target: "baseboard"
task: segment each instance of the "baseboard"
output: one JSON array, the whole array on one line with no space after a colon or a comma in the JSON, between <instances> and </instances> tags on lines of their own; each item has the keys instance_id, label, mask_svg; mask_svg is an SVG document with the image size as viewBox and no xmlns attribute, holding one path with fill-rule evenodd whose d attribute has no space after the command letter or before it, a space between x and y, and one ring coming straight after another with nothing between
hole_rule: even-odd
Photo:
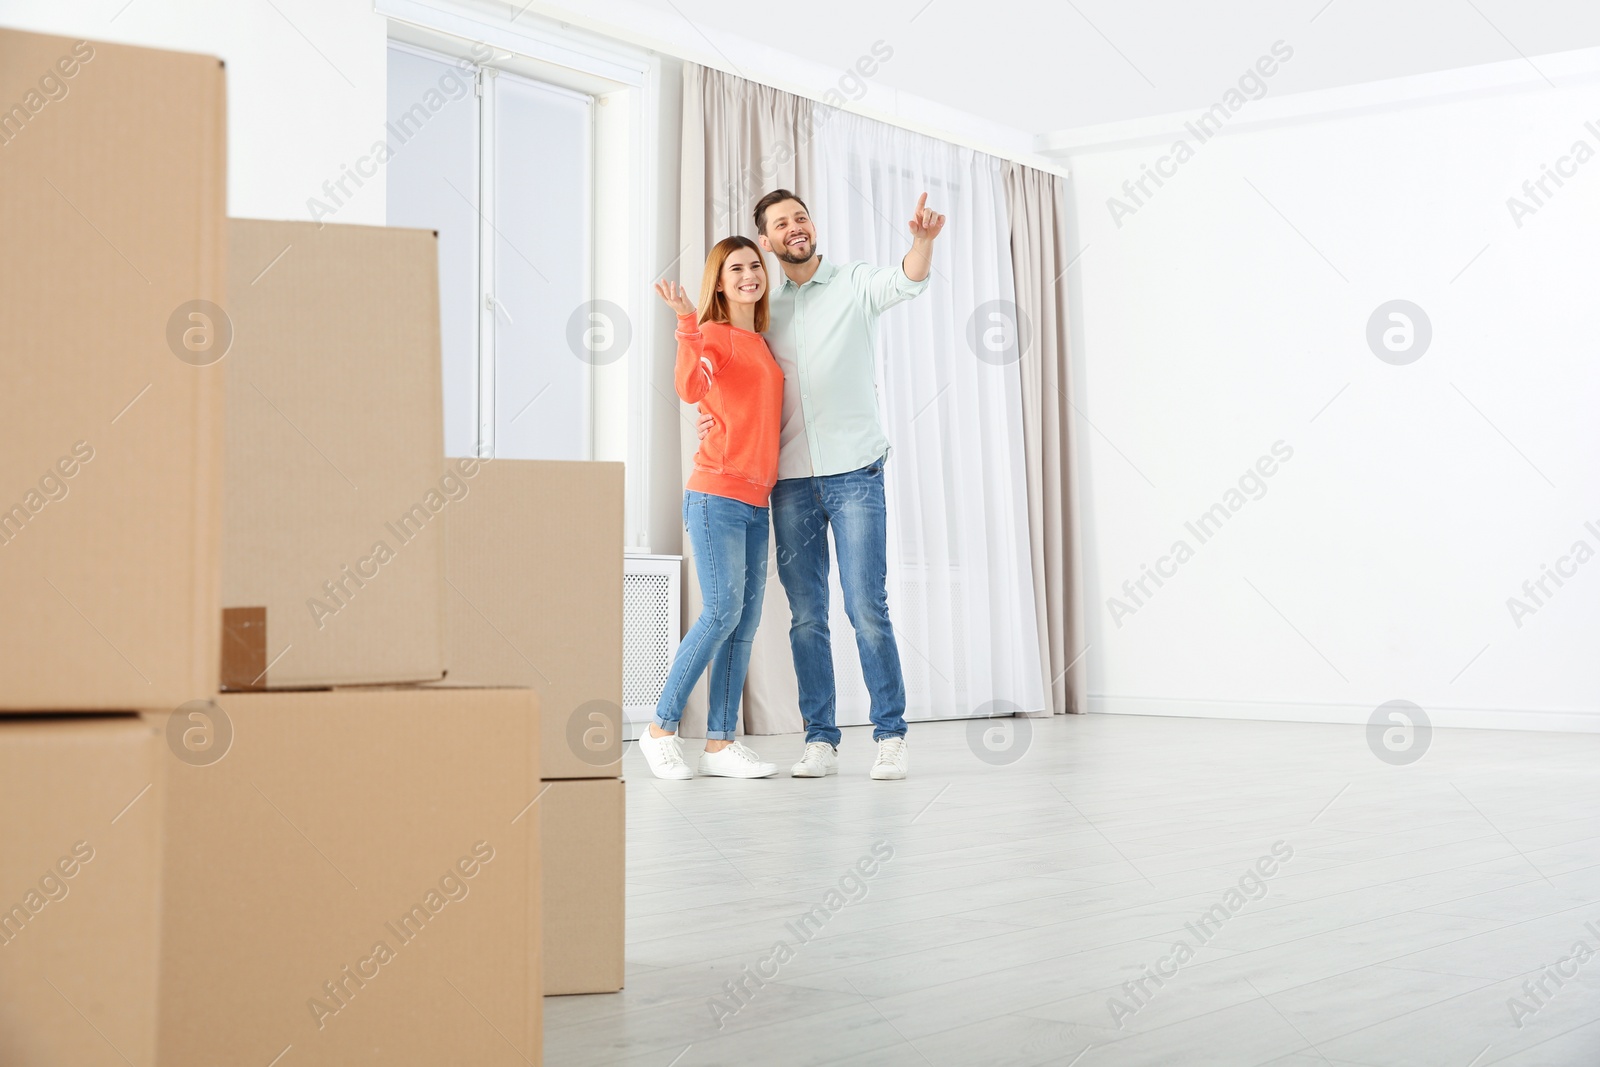
<instances>
[{"instance_id":1,"label":"baseboard","mask_svg":"<svg viewBox=\"0 0 1600 1067\"><path fill-rule=\"evenodd\" d=\"M1119 696L1089 696L1089 713L1366 725L1376 706L1361 705L1198 700ZM1560 711L1533 709L1444 708L1423 706L1433 728L1518 730L1552 732L1600 733L1600 711Z\"/></svg>"}]
</instances>

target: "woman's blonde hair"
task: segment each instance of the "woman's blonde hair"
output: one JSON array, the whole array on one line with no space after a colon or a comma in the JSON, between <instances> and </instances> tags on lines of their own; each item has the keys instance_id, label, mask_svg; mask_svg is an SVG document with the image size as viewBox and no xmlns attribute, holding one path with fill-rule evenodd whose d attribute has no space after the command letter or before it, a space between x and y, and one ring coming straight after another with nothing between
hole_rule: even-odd
<instances>
[{"instance_id":1,"label":"woman's blonde hair","mask_svg":"<svg viewBox=\"0 0 1600 1067\"><path fill-rule=\"evenodd\" d=\"M749 249L761 256L761 250L755 242L744 236L730 236L718 242L708 255L703 276L702 289L698 305L698 321L728 323L730 319L726 295L717 288L726 258L739 249ZM756 333L765 333L769 325L768 285L756 303L754 321ZM765 260L761 260L765 275Z\"/></svg>"}]
</instances>

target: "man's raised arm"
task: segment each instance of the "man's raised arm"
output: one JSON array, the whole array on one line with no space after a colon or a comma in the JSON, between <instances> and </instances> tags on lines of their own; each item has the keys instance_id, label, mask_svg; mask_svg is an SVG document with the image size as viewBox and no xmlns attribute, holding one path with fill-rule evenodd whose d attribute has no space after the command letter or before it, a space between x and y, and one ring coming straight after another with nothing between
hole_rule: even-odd
<instances>
[{"instance_id":1,"label":"man's raised arm","mask_svg":"<svg viewBox=\"0 0 1600 1067\"><path fill-rule=\"evenodd\" d=\"M902 261L902 268L907 278L914 282L920 282L930 277L933 243L943 229L947 217L926 207L927 193L923 192L920 197L909 227L913 237L913 245Z\"/></svg>"}]
</instances>

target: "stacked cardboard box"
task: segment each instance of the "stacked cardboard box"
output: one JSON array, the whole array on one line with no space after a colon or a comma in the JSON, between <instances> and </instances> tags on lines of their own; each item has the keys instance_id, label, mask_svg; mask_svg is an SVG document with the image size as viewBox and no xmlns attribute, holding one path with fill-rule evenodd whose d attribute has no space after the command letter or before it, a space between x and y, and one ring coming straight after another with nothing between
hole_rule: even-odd
<instances>
[{"instance_id":1,"label":"stacked cardboard box","mask_svg":"<svg viewBox=\"0 0 1600 1067\"><path fill-rule=\"evenodd\" d=\"M0 420L0 623L0 810L29 815L0 823L0 1063L272 1063L294 1046L296 1062L541 1062L539 715L531 689L418 689L444 673L442 520L454 483L441 469L437 268L433 233L225 220L224 68L214 58L0 31L0 271L6 309Z\"/></svg>"},{"instance_id":2,"label":"stacked cardboard box","mask_svg":"<svg viewBox=\"0 0 1600 1067\"><path fill-rule=\"evenodd\" d=\"M145 1067L155 1062L162 799L158 766L165 752L154 729L139 716L73 716L16 718L0 724L0 842L0 1063L98 1065L128 1062Z\"/></svg>"},{"instance_id":3,"label":"stacked cardboard box","mask_svg":"<svg viewBox=\"0 0 1600 1067\"><path fill-rule=\"evenodd\" d=\"M222 402L220 306L224 303L225 78L218 59L0 30L0 298L5 305L0 367L0 669L0 866L0 1064L150 1064L155 1061L162 800L159 738L137 709L174 706L217 687L221 416Z\"/></svg>"},{"instance_id":4,"label":"stacked cardboard box","mask_svg":"<svg viewBox=\"0 0 1600 1067\"><path fill-rule=\"evenodd\" d=\"M437 239L433 231L236 219L229 221L234 344L225 364L228 402L223 554L223 684L230 689L284 689L435 680L443 677L443 540L439 516L456 494L441 470L443 450Z\"/></svg>"},{"instance_id":5,"label":"stacked cardboard box","mask_svg":"<svg viewBox=\"0 0 1600 1067\"><path fill-rule=\"evenodd\" d=\"M218 305L225 301L223 73L218 59L12 32L0 34L0 123L0 293L4 302L4 382L0 395L0 577L1 710L126 711L131 708L175 705L216 690L222 388Z\"/></svg>"},{"instance_id":6,"label":"stacked cardboard box","mask_svg":"<svg viewBox=\"0 0 1600 1067\"><path fill-rule=\"evenodd\" d=\"M304 692L224 694L216 701L235 739L225 759L174 764L169 774L160 1016L160 1063L165 1067L206 1067L220 1063L271 1063L292 1046L293 1062L343 1067L355 1063L455 1063L517 1067L542 1059L537 791L537 713L527 689L434 691L397 687Z\"/></svg>"},{"instance_id":7,"label":"stacked cardboard box","mask_svg":"<svg viewBox=\"0 0 1600 1067\"><path fill-rule=\"evenodd\" d=\"M222 694L198 717L231 737L231 751L187 751L183 708L164 719L181 757L170 766L158 1050L164 1067L273 1060L292 1046L298 1062L338 1065L366 1059L406 1062L538 1063L542 1057L540 966L539 717L530 688L418 688L443 676L443 511L459 495L443 467L436 236L428 231L231 219L233 349L225 363L229 407L224 466Z\"/></svg>"},{"instance_id":8,"label":"stacked cardboard box","mask_svg":"<svg viewBox=\"0 0 1600 1067\"><path fill-rule=\"evenodd\" d=\"M544 987L546 994L615 992L623 985L624 870L624 799L621 769L623 471L620 464L500 460L476 465L464 498L447 511L446 685L530 685L540 696L544 899Z\"/></svg>"}]
</instances>

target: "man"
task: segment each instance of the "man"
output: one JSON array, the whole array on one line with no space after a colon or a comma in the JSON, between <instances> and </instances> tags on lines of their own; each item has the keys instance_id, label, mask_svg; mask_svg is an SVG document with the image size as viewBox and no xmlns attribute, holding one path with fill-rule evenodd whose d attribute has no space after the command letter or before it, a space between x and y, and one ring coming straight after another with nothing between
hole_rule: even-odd
<instances>
[{"instance_id":1,"label":"man","mask_svg":"<svg viewBox=\"0 0 1600 1067\"><path fill-rule=\"evenodd\" d=\"M890 449L880 421L875 380L877 321L884 310L918 295L927 287L934 244L946 219L927 207L924 192L909 223L913 245L897 268L825 261L818 253L814 226L804 203L792 192L781 188L763 196L754 209L759 244L778 258L786 278L772 295L767 341L784 374L778 479L770 500L779 574L792 611L791 642L806 733L804 752L792 769L793 777L818 778L837 772L837 746L842 735L835 723L835 685L829 630L829 527L837 550L846 611L856 635L861 664L869 691L877 754L870 775L875 780L901 780L907 776L904 680L886 597L886 513L882 471ZM712 420L702 414L699 431L703 437Z\"/></svg>"}]
</instances>

